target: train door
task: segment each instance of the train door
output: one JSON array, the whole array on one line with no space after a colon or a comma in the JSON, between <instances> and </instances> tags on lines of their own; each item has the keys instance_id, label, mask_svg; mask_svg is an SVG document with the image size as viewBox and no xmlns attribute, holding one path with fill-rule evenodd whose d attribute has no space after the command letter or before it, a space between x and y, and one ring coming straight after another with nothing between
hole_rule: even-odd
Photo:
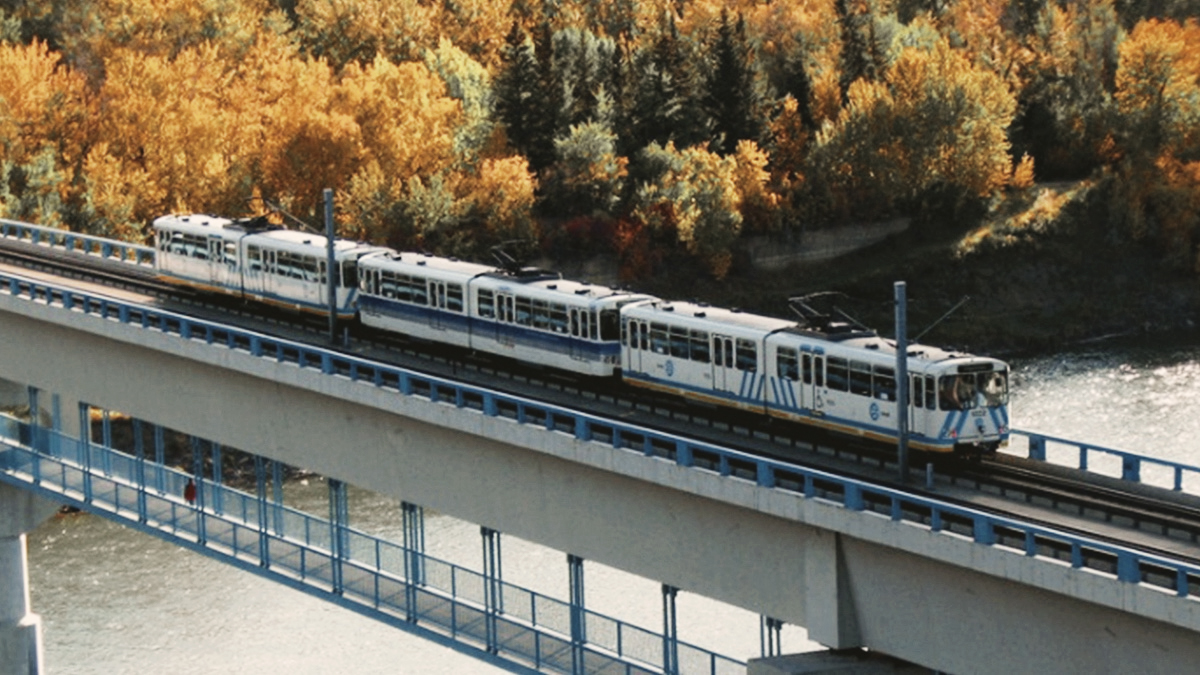
<instances>
[{"instance_id":1,"label":"train door","mask_svg":"<svg viewBox=\"0 0 1200 675\"><path fill-rule=\"evenodd\" d=\"M719 391L726 391L735 390L740 384L740 378L735 366L734 338L713 333L712 339L713 389Z\"/></svg>"},{"instance_id":2,"label":"train door","mask_svg":"<svg viewBox=\"0 0 1200 675\"><path fill-rule=\"evenodd\" d=\"M825 383L825 367L823 355L807 352L803 352L801 356L802 386L803 396L809 408L817 415L824 415L824 402L823 390Z\"/></svg>"},{"instance_id":3,"label":"train door","mask_svg":"<svg viewBox=\"0 0 1200 675\"><path fill-rule=\"evenodd\" d=\"M648 346L648 325L643 321L630 319L626 324L625 345L623 349L625 356L623 367L630 372L643 372L643 365L642 360L643 352Z\"/></svg>"},{"instance_id":4,"label":"train door","mask_svg":"<svg viewBox=\"0 0 1200 675\"><path fill-rule=\"evenodd\" d=\"M207 240L208 255L207 256L209 273L207 276L212 285L216 287L223 287L227 276L226 269L224 262L224 248L222 239L216 236L211 236Z\"/></svg>"},{"instance_id":5,"label":"train door","mask_svg":"<svg viewBox=\"0 0 1200 675\"><path fill-rule=\"evenodd\" d=\"M917 373L910 376L909 402L910 406L909 432L914 435L926 436L930 434L928 427L933 418L933 413L936 406L935 378Z\"/></svg>"},{"instance_id":6,"label":"train door","mask_svg":"<svg viewBox=\"0 0 1200 675\"><path fill-rule=\"evenodd\" d=\"M514 326L515 322L515 300L513 295L501 292L497 294L496 299L497 304L496 339L500 344L511 346L515 344Z\"/></svg>"},{"instance_id":7,"label":"train door","mask_svg":"<svg viewBox=\"0 0 1200 675\"><path fill-rule=\"evenodd\" d=\"M445 327L443 313L446 309L447 302L446 285L445 281L427 280L428 299L429 305L432 310L429 314L429 327L443 331Z\"/></svg>"},{"instance_id":8,"label":"train door","mask_svg":"<svg viewBox=\"0 0 1200 675\"><path fill-rule=\"evenodd\" d=\"M585 360L587 356L587 346L590 334L590 311L586 308L571 307L569 310L570 352L572 358L578 360Z\"/></svg>"}]
</instances>

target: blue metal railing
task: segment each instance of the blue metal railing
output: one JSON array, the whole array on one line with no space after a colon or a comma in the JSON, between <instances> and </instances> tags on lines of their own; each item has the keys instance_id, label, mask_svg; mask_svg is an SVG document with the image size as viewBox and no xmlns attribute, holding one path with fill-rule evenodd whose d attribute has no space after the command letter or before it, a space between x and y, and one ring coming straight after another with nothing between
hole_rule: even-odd
<instances>
[{"instance_id":1,"label":"blue metal railing","mask_svg":"<svg viewBox=\"0 0 1200 675\"><path fill-rule=\"evenodd\" d=\"M1179 596L1191 596L1193 584L1200 590L1200 567L1034 525L928 499L906 493L589 414L367 360L292 341L10 275L0 274L0 292L152 331L284 363L407 396L566 435L595 446L642 453L687 467L753 482L760 486L827 500L854 511L872 511L888 515L896 522L915 522L936 531L952 531L972 537L977 544L1015 548L1031 558L1068 560L1074 568L1098 565L1121 581L1149 583L1174 590Z\"/></svg>"},{"instance_id":2,"label":"blue metal railing","mask_svg":"<svg viewBox=\"0 0 1200 675\"><path fill-rule=\"evenodd\" d=\"M13 240L60 250L66 252L119 261L141 266L154 267L155 249L151 247L48 227L4 219L0 219L0 238Z\"/></svg>"},{"instance_id":3,"label":"blue metal railing","mask_svg":"<svg viewBox=\"0 0 1200 675\"><path fill-rule=\"evenodd\" d=\"M486 579L483 575L346 526L332 527L330 521L283 505L263 503L257 496L208 481L198 482L195 505L182 498L189 474L97 445L0 415L0 479L149 532L279 580L286 581L348 607L404 627L411 621L453 639L478 646L537 670L571 672L573 647L584 651L584 672L661 673L663 635L583 608L589 631L586 643L572 645L569 603L502 581ZM745 663L680 641L681 672L721 675L745 672ZM484 596L488 584L498 584L504 601L490 612ZM145 480L145 463L165 473L164 489ZM405 573L414 556L421 560L422 580L410 584ZM338 555L332 545L335 528L344 543ZM259 518L263 508L282 513L282 518ZM19 443L19 438L33 443L33 448ZM220 510L196 505L224 505Z\"/></svg>"},{"instance_id":4,"label":"blue metal railing","mask_svg":"<svg viewBox=\"0 0 1200 675\"><path fill-rule=\"evenodd\" d=\"M1072 466L1084 471L1104 473L1092 460L1093 456L1099 455L1110 460L1112 477L1135 483L1145 483L1177 491L1185 491L1185 479L1191 478L1191 483L1200 484L1200 467L1111 448L1036 432L1014 429L1011 433L1012 437L1026 437L1028 444L1027 458L1039 461L1048 461L1048 449L1061 451L1074 456L1078 460ZM1162 481L1157 481L1143 473L1143 468L1149 468L1148 474L1158 473Z\"/></svg>"}]
</instances>

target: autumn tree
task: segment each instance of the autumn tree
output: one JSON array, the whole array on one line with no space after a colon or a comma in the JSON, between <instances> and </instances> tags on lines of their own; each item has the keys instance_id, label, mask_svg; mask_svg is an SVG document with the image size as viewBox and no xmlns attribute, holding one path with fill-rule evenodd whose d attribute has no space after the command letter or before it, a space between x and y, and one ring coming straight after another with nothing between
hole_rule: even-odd
<instances>
[{"instance_id":1,"label":"autumn tree","mask_svg":"<svg viewBox=\"0 0 1200 675\"><path fill-rule=\"evenodd\" d=\"M572 127L567 135L555 141L557 158L551 177L551 183L546 187L547 199L551 200L554 212L562 216L609 214L614 213L622 193L628 160L616 154L616 133L608 126L600 122L587 122Z\"/></svg>"},{"instance_id":2,"label":"autumn tree","mask_svg":"<svg viewBox=\"0 0 1200 675\"><path fill-rule=\"evenodd\" d=\"M679 243L704 263L714 277L722 278L728 273L732 259L731 247L741 231L743 218L739 210L741 198L737 190L736 172L737 160L733 157L723 157L698 147L677 150L672 142L663 147L654 142L644 150L641 162L648 167L652 179L642 184L636 194L633 216L652 230L665 231L673 230Z\"/></svg>"},{"instance_id":3,"label":"autumn tree","mask_svg":"<svg viewBox=\"0 0 1200 675\"><path fill-rule=\"evenodd\" d=\"M943 184L958 187L964 194L982 196L1006 184L1012 169L1006 133L1015 111L1015 100L998 75L976 65L942 38L929 48L905 47L879 83L858 79L848 92L848 102L835 124L824 127L815 138L806 173L816 196L829 201L835 218L886 216L932 187Z\"/></svg>"},{"instance_id":4,"label":"autumn tree","mask_svg":"<svg viewBox=\"0 0 1200 675\"><path fill-rule=\"evenodd\" d=\"M703 102L711 122L711 132L714 148L723 154L731 154L742 140L761 141L766 127L766 91L758 71L755 52L746 36L744 19L739 15L735 23L723 9L715 40L710 47L712 65L707 74Z\"/></svg>"}]
</instances>

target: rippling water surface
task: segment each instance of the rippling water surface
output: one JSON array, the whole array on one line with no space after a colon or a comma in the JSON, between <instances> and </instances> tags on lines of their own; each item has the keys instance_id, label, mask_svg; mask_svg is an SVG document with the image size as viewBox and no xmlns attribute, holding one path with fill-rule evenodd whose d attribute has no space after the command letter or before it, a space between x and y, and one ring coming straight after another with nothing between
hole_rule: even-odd
<instances>
[{"instance_id":1,"label":"rippling water surface","mask_svg":"<svg viewBox=\"0 0 1200 675\"><path fill-rule=\"evenodd\" d=\"M92 516L54 518L29 536L33 609L43 617L48 671L59 675L133 673L384 674L500 673L500 669L308 596ZM1070 353L1015 363L1012 402L1015 427L1200 465L1200 347L1171 347ZM677 606L681 639L743 659L759 654L758 618L750 613L681 592ZM589 562L584 565L588 604L594 610L656 630L662 629L660 584ZM564 554L508 537L502 538L504 579L559 598L566 598L568 572ZM428 554L479 570L482 548L478 527L435 514L426 514ZM401 540L401 520L396 502L352 489L350 513L353 526ZM285 488L287 503L318 513L327 513L325 484L314 481ZM784 629L785 651L816 649L799 628Z\"/></svg>"}]
</instances>

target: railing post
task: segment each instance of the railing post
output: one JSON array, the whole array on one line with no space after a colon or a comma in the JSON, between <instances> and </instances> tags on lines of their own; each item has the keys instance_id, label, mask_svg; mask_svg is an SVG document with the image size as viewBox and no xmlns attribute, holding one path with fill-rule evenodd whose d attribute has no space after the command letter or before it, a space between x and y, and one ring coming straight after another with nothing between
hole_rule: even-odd
<instances>
[{"instance_id":1,"label":"railing post","mask_svg":"<svg viewBox=\"0 0 1200 675\"><path fill-rule=\"evenodd\" d=\"M255 454L254 459L259 535L259 548L260 566L267 569L271 566L268 530L267 499L266 495L267 487L265 464L265 459L260 455Z\"/></svg>"},{"instance_id":2,"label":"railing post","mask_svg":"<svg viewBox=\"0 0 1200 675\"><path fill-rule=\"evenodd\" d=\"M488 653L498 654L498 633L497 616L502 610L500 588L502 570L500 546L500 533L485 526L481 526L480 530L483 543L484 568L483 573L485 612L486 649Z\"/></svg>"},{"instance_id":3,"label":"railing post","mask_svg":"<svg viewBox=\"0 0 1200 675\"><path fill-rule=\"evenodd\" d=\"M760 617L760 651L763 658L778 656L782 654L781 635L783 621L771 618L764 615Z\"/></svg>"},{"instance_id":4,"label":"railing post","mask_svg":"<svg viewBox=\"0 0 1200 675\"><path fill-rule=\"evenodd\" d=\"M406 620L412 623L417 623L419 616L417 605L418 600L417 587L425 583L424 563L425 539L423 508L403 500L401 504L403 527L403 532Z\"/></svg>"},{"instance_id":5,"label":"railing post","mask_svg":"<svg viewBox=\"0 0 1200 675\"><path fill-rule=\"evenodd\" d=\"M677 588L664 583L662 587L663 607L663 671L665 675L679 675L678 636L678 631L676 609Z\"/></svg>"},{"instance_id":6,"label":"railing post","mask_svg":"<svg viewBox=\"0 0 1200 675\"><path fill-rule=\"evenodd\" d=\"M147 489L145 471L145 456L143 436L143 425L140 419L134 418L132 422L134 449L135 453L135 470L137 490L139 523L147 523Z\"/></svg>"},{"instance_id":7,"label":"railing post","mask_svg":"<svg viewBox=\"0 0 1200 675\"><path fill-rule=\"evenodd\" d=\"M272 476L272 496L274 507L274 531L277 536L281 537L285 536L285 530L283 480L283 466L279 461L271 460Z\"/></svg>"},{"instance_id":8,"label":"railing post","mask_svg":"<svg viewBox=\"0 0 1200 675\"><path fill-rule=\"evenodd\" d=\"M1044 437L1038 435L1030 434L1028 437L1028 457L1033 460L1040 461L1045 461L1046 457L1046 449L1045 447L1046 441Z\"/></svg>"},{"instance_id":9,"label":"railing post","mask_svg":"<svg viewBox=\"0 0 1200 675\"><path fill-rule=\"evenodd\" d=\"M584 645L586 641L586 625L583 558L569 553L567 557L569 576L569 601L572 659L572 673L585 673Z\"/></svg>"},{"instance_id":10,"label":"railing post","mask_svg":"<svg viewBox=\"0 0 1200 675\"><path fill-rule=\"evenodd\" d=\"M193 436L189 436L193 457L193 468L192 473L195 484L195 501L196 531L198 543L202 546L206 545L207 539L206 535L205 508L205 486L203 466L203 457L200 438Z\"/></svg>"},{"instance_id":11,"label":"railing post","mask_svg":"<svg viewBox=\"0 0 1200 675\"><path fill-rule=\"evenodd\" d=\"M330 530L332 592L337 595L342 595L344 589L343 570L343 562L348 556L345 527L348 523L348 511L346 489L345 483L337 479L329 478L328 483L329 488Z\"/></svg>"},{"instance_id":12,"label":"railing post","mask_svg":"<svg viewBox=\"0 0 1200 675\"><path fill-rule=\"evenodd\" d=\"M1136 483L1140 482L1140 459L1135 456L1124 454L1122 457L1122 479L1128 481Z\"/></svg>"},{"instance_id":13,"label":"railing post","mask_svg":"<svg viewBox=\"0 0 1200 675\"><path fill-rule=\"evenodd\" d=\"M90 438L91 434L90 421L90 405L84 402L79 402L79 409L80 428L79 451L80 462L83 467L83 476L82 474L84 502L90 504L92 500L91 465L91 443Z\"/></svg>"}]
</instances>

